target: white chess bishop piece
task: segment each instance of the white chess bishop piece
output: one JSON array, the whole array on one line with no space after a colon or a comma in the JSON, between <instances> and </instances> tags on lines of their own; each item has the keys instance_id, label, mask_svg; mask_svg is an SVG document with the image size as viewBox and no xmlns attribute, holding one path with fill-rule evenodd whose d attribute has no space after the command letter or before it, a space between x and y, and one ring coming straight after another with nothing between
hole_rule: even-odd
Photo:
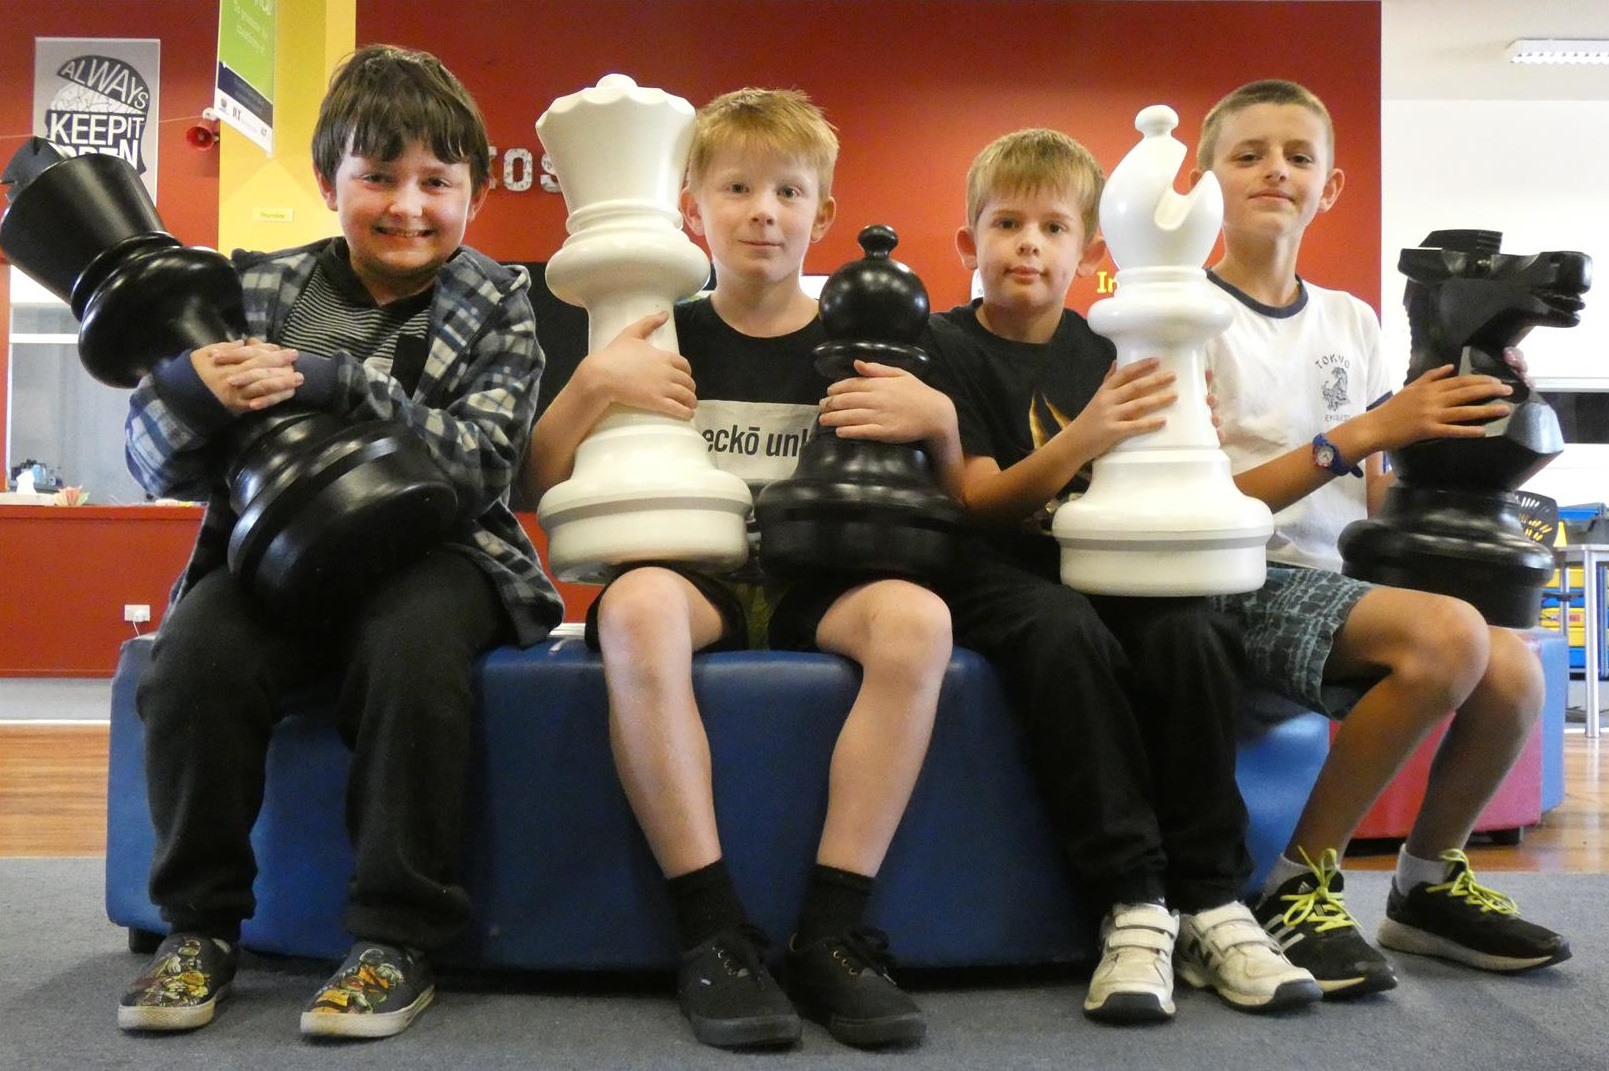
<instances>
[{"instance_id":1,"label":"white chess bishop piece","mask_svg":"<svg viewBox=\"0 0 1609 1071\"><path fill-rule=\"evenodd\" d=\"M683 232L678 203L696 114L688 102L658 89L639 87L626 75L609 74L594 87L557 99L538 120L535 128L558 177L568 210L567 239L546 266L546 283L556 296L589 312L589 352L601 348L629 324L697 292L709 278L709 261ZM551 488L539 502L538 517L549 539L549 564L560 580L601 581L614 566L645 560L678 561L723 572L743 564L748 552L745 523L752 499L745 481L712 466L705 441L690 421L617 405L609 408L578 447L571 478ZM673 323L668 321L649 338L661 349L679 352Z\"/></svg>"},{"instance_id":2,"label":"white chess bishop piece","mask_svg":"<svg viewBox=\"0 0 1609 1071\"><path fill-rule=\"evenodd\" d=\"M1273 530L1271 511L1261 502L1237 491L1227 457L1220 448L1206 399L1204 343L1228 327L1233 310L1200 268L1217 238L1222 218L1222 194L1214 176L1208 172L1186 196L1172 188L1187 148L1169 135L1179 120L1173 109L1156 104L1139 112L1135 127L1145 136L1114 169L1100 202L1101 229L1119 269L1115 296L1096 302L1089 313L1091 328L1115 342L1119 368L1152 356L1176 376L1177 400L1161 413L1168 423L1161 430L1132 437L1095 462L1089 492L1060 506L1051 528L1061 547L1062 582L1089 593L1155 596L1222 594L1253 590L1265 583L1265 546Z\"/></svg>"}]
</instances>

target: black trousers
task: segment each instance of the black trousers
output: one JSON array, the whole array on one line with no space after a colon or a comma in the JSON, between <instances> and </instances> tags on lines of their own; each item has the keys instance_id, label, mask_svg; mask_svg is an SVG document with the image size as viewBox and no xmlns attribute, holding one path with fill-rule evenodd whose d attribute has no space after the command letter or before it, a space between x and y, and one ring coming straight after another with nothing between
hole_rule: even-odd
<instances>
[{"instance_id":1,"label":"black trousers","mask_svg":"<svg viewBox=\"0 0 1609 1071\"><path fill-rule=\"evenodd\" d=\"M148 796L157 837L149 893L173 930L198 930L232 939L255 908L252 886L257 870L249 838L263 801L267 748L286 691L302 684L334 680L336 728L354 754L344 816L356 857L343 923L355 936L429 949L448 941L468 919L469 899L458 881L465 786L473 739L474 696L472 669L478 655L511 635L511 626L488 577L466 556L442 549L384 582L334 635L300 635L272 620L225 568L207 575L180 599L161 625L136 704L145 726Z\"/></svg>"},{"instance_id":2,"label":"black trousers","mask_svg":"<svg viewBox=\"0 0 1609 1071\"><path fill-rule=\"evenodd\" d=\"M1235 725L1244 661L1233 622L1209 609L1204 599L1088 597L1059 583L1059 547L1046 538L1044 548L1018 560L981 549L945 587L957 641L991 660L1026 728L1031 761L1072 868L1100 912L1115 903L1165 899L1171 907L1188 913L1237 899L1252 869L1245 842L1247 813L1235 780Z\"/></svg>"}]
</instances>

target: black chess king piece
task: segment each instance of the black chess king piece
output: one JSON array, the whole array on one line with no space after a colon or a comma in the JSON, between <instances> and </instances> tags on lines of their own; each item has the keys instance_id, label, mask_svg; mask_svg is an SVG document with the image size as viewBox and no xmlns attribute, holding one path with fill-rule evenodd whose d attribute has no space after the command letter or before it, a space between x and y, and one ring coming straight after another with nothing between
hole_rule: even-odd
<instances>
[{"instance_id":1,"label":"black chess king piece","mask_svg":"<svg viewBox=\"0 0 1609 1071\"><path fill-rule=\"evenodd\" d=\"M755 516L760 529L759 555L764 569L773 576L798 578L824 574L885 575L930 579L953 568L957 563L960 508L934 483L927 455L920 445L844 439L818 421L791 478L768 485L755 500ZM816 369L834 382L857 375L853 363L859 359L892 366L923 377L932 360L916 343L926 327L930 306L925 286L909 267L889 256L899 240L891 228L873 224L857 236L865 256L838 269L827 279L820 294L820 315L829 340L815 349Z\"/></svg>"},{"instance_id":2,"label":"black chess king piece","mask_svg":"<svg viewBox=\"0 0 1609 1071\"><path fill-rule=\"evenodd\" d=\"M236 519L228 549L229 569L272 610L291 623L313 624L337 616L380 577L424 554L444 538L456 518L457 495L418 437L383 421L354 422L297 405L293 400L237 419L227 432L228 486ZM230 261L215 250L184 246L165 229L140 178L127 162L107 154L65 157L45 140L34 137L15 154L0 176L10 203L0 226L0 247L12 263L69 305L80 322L79 358L92 377L111 386L132 388L158 363L212 342L247 337L241 286Z\"/></svg>"},{"instance_id":3,"label":"black chess king piece","mask_svg":"<svg viewBox=\"0 0 1609 1071\"><path fill-rule=\"evenodd\" d=\"M1378 516L1346 526L1338 542L1347 575L1382 584L1452 595L1474 604L1490 624L1517 629L1536 626L1543 589L1556 568L1552 548L1539 545L1523 534L1516 489L1564 450L1556 414L1503 359L1503 349L1516 344L1534 327L1576 326L1591 279L1591 258L1579 252L1545 252L1529 256L1500 253L1501 233L1481 230L1448 230L1432 232L1420 247L1403 249L1398 268L1408 279L1404 298L1412 336L1408 383L1436 367L1452 363L1459 374L1489 374L1511 386L1509 415L1485 423L1482 438L1427 439L1387 454L1397 478Z\"/></svg>"}]
</instances>

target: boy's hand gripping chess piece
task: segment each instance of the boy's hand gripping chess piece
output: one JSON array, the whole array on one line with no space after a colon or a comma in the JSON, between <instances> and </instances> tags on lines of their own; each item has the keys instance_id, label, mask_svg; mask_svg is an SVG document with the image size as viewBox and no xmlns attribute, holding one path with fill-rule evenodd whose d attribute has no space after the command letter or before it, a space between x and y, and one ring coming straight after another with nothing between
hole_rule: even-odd
<instances>
[{"instance_id":1,"label":"boy's hand gripping chess piece","mask_svg":"<svg viewBox=\"0 0 1609 1071\"><path fill-rule=\"evenodd\" d=\"M768 574L790 577L827 573L932 578L955 566L960 509L935 483L922 445L844 438L819 423L802 449L794 476L767 486L756 500L756 518L761 530L760 556ZM924 378L932 359L916 343L928 321L929 301L925 286L909 267L889 256L899 240L891 228L873 224L857 236L866 256L840 267L823 285L819 312L829 340L814 349L816 370L836 382L857 375L856 360L891 366Z\"/></svg>"},{"instance_id":2,"label":"boy's hand gripping chess piece","mask_svg":"<svg viewBox=\"0 0 1609 1071\"><path fill-rule=\"evenodd\" d=\"M1139 112L1135 125L1145 136L1115 168L1099 203L1102 230L1118 266L1116 295L1093 304L1088 318L1092 329L1115 341L1119 367L1154 356L1175 376L1176 401L1161 411L1167 426L1129 438L1095 461L1088 493L1059 507L1051 528L1062 549L1061 579L1070 586L1089 593L1158 596L1221 594L1255 590L1266 577L1265 545L1273 530L1272 515L1264 503L1241 494L1233 482L1228 458L1219 447L1206 398L1204 343L1228 327L1232 311L1200 267L1216 240L1223 214L1222 194L1214 176L1206 173L1188 195L1172 189L1187 148L1169 134L1178 122L1173 109L1157 104Z\"/></svg>"},{"instance_id":3,"label":"boy's hand gripping chess piece","mask_svg":"<svg viewBox=\"0 0 1609 1071\"><path fill-rule=\"evenodd\" d=\"M546 266L546 283L557 297L588 310L590 353L601 349L628 325L697 292L709 278L709 261L682 231L678 202L696 115L689 102L660 90L640 87L623 74L609 74L594 87L555 100L535 125L558 177L568 210L567 239ZM712 466L706 442L690 421L615 404L604 414L577 448L571 478L549 489L537 507L539 519L548 536L550 565L560 580L599 581L615 566L645 560L685 562L720 572L741 566L748 554L745 523L752 499L745 481ZM649 338L660 349L677 351L674 323L669 320Z\"/></svg>"},{"instance_id":4,"label":"boy's hand gripping chess piece","mask_svg":"<svg viewBox=\"0 0 1609 1071\"><path fill-rule=\"evenodd\" d=\"M1456 374L1485 374L1507 383L1512 392L1499 399L1511 408L1507 415L1484 423L1480 436L1425 439L1387 453L1396 477L1378 516L1346 526L1338 540L1346 574L1377 583L1453 595L1473 604L1492 625L1527 629L1537 624L1543 590L1556 568L1552 549L1525 536L1514 491L1563 451L1564 441L1555 413L1504 360L1502 354L1537 326L1576 326L1591 279L1591 259L1583 253L1554 251L1529 256L1500 253L1501 233L1481 230L1449 230L1430 233L1421 246L1402 250L1398 269L1409 278L1404 297L1411 331L1410 384L1435 368L1451 364Z\"/></svg>"},{"instance_id":5,"label":"boy's hand gripping chess piece","mask_svg":"<svg viewBox=\"0 0 1609 1071\"><path fill-rule=\"evenodd\" d=\"M290 401L236 418L224 433L230 503L236 518L226 554L230 570L283 620L308 626L341 614L384 576L422 556L447 536L457 518L457 493L419 438L401 426L375 420L356 422ZM0 225L0 247L13 263L70 306L80 322L80 361L94 378L113 387L132 388L158 364L211 343L247 337L242 288L231 262L215 250L184 246L166 231L142 182L128 162L100 153L65 158L45 140L34 137L13 156L0 180L8 186L9 209Z\"/></svg>"}]
</instances>

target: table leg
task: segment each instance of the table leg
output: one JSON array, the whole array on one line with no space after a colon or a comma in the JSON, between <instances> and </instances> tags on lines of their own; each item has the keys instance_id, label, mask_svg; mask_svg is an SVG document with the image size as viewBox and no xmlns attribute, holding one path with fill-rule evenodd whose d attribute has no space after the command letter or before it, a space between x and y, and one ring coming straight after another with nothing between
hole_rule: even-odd
<instances>
[{"instance_id":1,"label":"table leg","mask_svg":"<svg viewBox=\"0 0 1609 1071\"><path fill-rule=\"evenodd\" d=\"M1602 630L1599 600L1599 569L1607 563L1595 547L1583 546L1581 550L1583 590L1583 651L1585 731L1588 738L1597 739L1601 730L1599 675L1600 677L1599 644Z\"/></svg>"}]
</instances>

